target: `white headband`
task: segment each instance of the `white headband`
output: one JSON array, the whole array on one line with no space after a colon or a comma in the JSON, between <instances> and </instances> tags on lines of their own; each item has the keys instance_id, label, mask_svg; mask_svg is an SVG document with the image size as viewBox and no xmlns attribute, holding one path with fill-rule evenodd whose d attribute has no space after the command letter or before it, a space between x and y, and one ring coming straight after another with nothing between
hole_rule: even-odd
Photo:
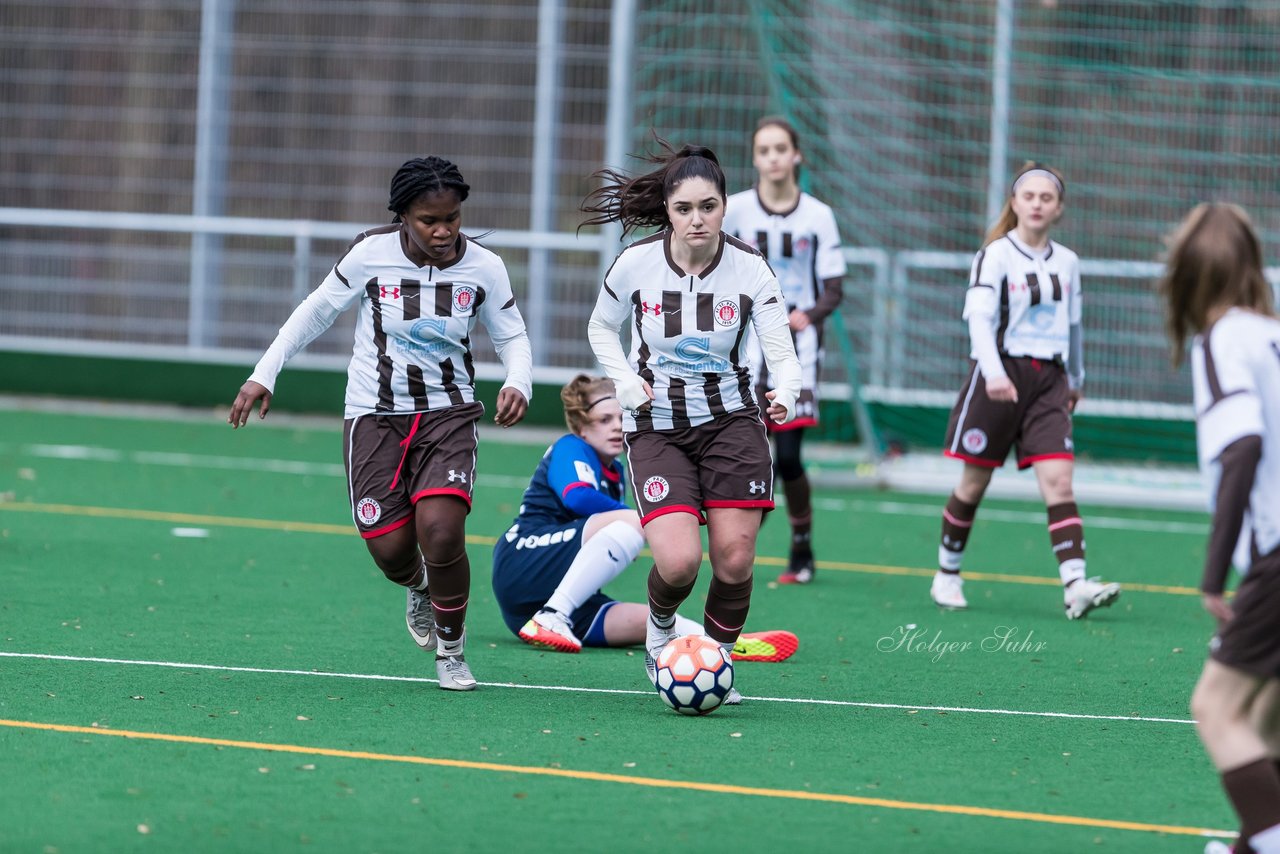
<instances>
[{"instance_id":1,"label":"white headband","mask_svg":"<svg viewBox=\"0 0 1280 854\"><path fill-rule=\"evenodd\" d=\"M1012 194L1016 194L1018 188L1023 181L1031 177L1042 177L1050 179L1057 189L1059 196L1063 195L1064 189L1061 180L1053 173L1047 169L1039 168L1033 168L1019 175L1015 181L1012 188Z\"/></svg>"}]
</instances>

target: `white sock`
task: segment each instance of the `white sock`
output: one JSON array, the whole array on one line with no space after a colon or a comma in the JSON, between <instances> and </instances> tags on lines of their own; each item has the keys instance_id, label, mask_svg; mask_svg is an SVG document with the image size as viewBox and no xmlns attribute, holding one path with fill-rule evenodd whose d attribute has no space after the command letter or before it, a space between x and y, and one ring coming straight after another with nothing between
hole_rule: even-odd
<instances>
[{"instance_id":1,"label":"white sock","mask_svg":"<svg viewBox=\"0 0 1280 854\"><path fill-rule=\"evenodd\" d=\"M438 638L437 658L457 656L463 655L465 639L465 628L461 637L454 641L447 641L442 638Z\"/></svg>"},{"instance_id":2,"label":"white sock","mask_svg":"<svg viewBox=\"0 0 1280 854\"><path fill-rule=\"evenodd\" d=\"M545 605L567 616L572 614L591 596L617 577L638 555L644 544L643 534L626 522L616 521L605 526L584 543L565 575Z\"/></svg>"},{"instance_id":3,"label":"white sock","mask_svg":"<svg viewBox=\"0 0 1280 854\"><path fill-rule=\"evenodd\" d=\"M1084 579L1086 574L1086 565L1084 560L1080 559L1069 559L1060 563L1059 567L1060 575L1064 588L1072 582Z\"/></svg>"},{"instance_id":4,"label":"white sock","mask_svg":"<svg viewBox=\"0 0 1280 854\"><path fill-rule=\"evenodd\" d=\"M702 624L677 614L675 618L674 631L679 636L684 636L691 635L702 636L706 634Z\"/></svg>"},{"instance_id":5,"label":"white sock","mask_svg":"<svg viewBox=\"0 0 1280 854\"><path fill-rule=\"evenodd\" d=\"M1251 847L1260 854L1277 854L1280 850L1280 825L1275 825L1252 836L1248 840Z\"/></svg>"},{"instance_id":6,"label":"white sock","mask_svg":"<svg viewBox=\"0 0 1280 854\"><path fill-rule=\"evenodd\" d=\"M938 562L941 569L958 572L961 568L963 555L963 551L954 551L940 545L938 553Z\"/></svg>"}]
</instances>

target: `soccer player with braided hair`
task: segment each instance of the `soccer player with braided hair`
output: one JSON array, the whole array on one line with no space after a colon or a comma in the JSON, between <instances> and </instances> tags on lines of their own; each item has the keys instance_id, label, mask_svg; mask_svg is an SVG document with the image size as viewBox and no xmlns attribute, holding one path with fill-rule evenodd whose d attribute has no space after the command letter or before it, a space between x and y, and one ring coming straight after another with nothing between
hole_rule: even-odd
<instances>
[{"instance_id":1,"label":"soccer player with braided hair","mask_svg":"<svg viewBox=\"0 0 1280 854\"><path fill-rule=\"evenodd\" d=\"M795 418L801 375L778 281L760 252L722 231L726 200L726 178L713 151L689 144L677 149L659 138L660 151L646 156L653 168L634 177L609 169L596 173L602 184L583 203L587 225L619 221L626 232L638 227L660 229L623 249L607 273L588 325L588 336L597 359L615 385L623 417L630 479L655 564L648 581L649 614L646 629L646 670L656 680L656 657L676 632L676 610L692 591L703 557L700 525L706 523L712 576L705 603L703 624L707 634L731 652L742 630L750 607L756 539L764 512L773 508L773 467L762 415L781 425ZM749 328L758 336L775 386L758 406L743 341ZM623 353L619 329L630 327L631 353Z\"/></svg>"},{"instance_id":2,"label":"soccer player with braided hair","mask_svg":"<svg viewBox=\"0 0 1280 854\"><path fill-rule=\"evenodd\" d=\"M260 400L260 419L268 414L277 377L287 361L332 325L340 313L355 306L359 312L345 398L344 457L353 520L380 571L391 581L406 589L406 624L419 648L435 652L440 688L467 691L477 684L464 655L465 620L470 588L470 567L465 547L465 521L471 506L477 443L476 425L485 409L476 398L470 337L477 321L483 322L508 375L497 397L495 422L506 428L523 420L531 396L533 356L502 259L461 232L461 207L471 191L455 164L441 157L407 160L392 178L388 207L395 215L392 224L361 233L316 290L295 309L236 396L228 420L233 427L243 427Z\"/></svg>"}]
</instances>

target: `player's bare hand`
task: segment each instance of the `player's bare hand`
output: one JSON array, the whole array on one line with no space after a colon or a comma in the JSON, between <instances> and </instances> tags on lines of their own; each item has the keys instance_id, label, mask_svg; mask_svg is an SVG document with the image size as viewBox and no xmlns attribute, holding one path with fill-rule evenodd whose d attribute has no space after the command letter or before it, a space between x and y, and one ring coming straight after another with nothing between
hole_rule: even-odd
<instances>
[{"instance_id":1,"label":"player's bare hand","mask_svg":"<svg viewBox=\"0 0 1280 854\"><path fill-rule=\"evenodd\" d=\"M1070 413L1074 413L1080 401L1083 397L1083 392L1079 389L1073 389L1069 391L1068 410Z\"/></svg>"},{"instance_id":2,"label":"player's bare hand","mask_svg":"<svg viewBox=\"0 0 1280 854\"><path fill-rule=\"evenodd\" d=\"M245 382L239 391L229 413L228 422L234 428L245 426L256 402L261 401L259 419L265 418L269 410L273 394L267 388L259 383L250 380Z\"/></svg>"},{"instance_id":3,"label":"player's bare hand","mask_svg":"<svg viewBox=\"0 0 1280 854\"><path fill-rule=\"evenodd\" d=\"M1010 379L1007 377L990 378L986 380L986 393L989 399L996 402L1016 403L1018 399L1016 388Z\"/></svg>"},{"instance_id":4,"label":"player's bare hand","mask_svg":"<svg viewBox=\"0 0 1280 854\"><path fill-rule=\"evenodd\" d=\"M1218 620L1220 625L1229 621L1233 618L1234 614L1233 610L1221 594L1210 594L1206 593L1202 595L1202 603L1204 608Z\"/></svg>"},{"instance_id":5,"label":"player's bare hand","mask_svg":"<svg viewBox=\"0 0 1280 854\"><path fill-rule=\"evenodd\" d=\"M770 390L765 393L765 397L771 402L766 411L766 415L773 421L779 425L787 423L792 417L791 413L794 408L794 401L790 408L782 402L776 402L777 394L777 390Z\"/></svg>"},{"instance_id":6,"label":"player's bare hand","mask_svg":"<svg viewBox=\"0 0 1280 854\"><path fill-rule=\"evenodd\" d=\"M811 325L811 319L807 313L798 309L791 311L788 318L790 329L793 331L801 331Z\"/></svg>"},{"instance_id":7,"label":"player's bare hand","mask_svg":"<svg viewBox=\"0 0 1280 854\"><path fill-rule=\"evenodd\" d=\"M526 415L528 408L528 401L522 393L512 387L505 387L500 390L497 399L497 412L495 416L495 423L505 428L519 423Z\"/></svg>"}]
</instances>

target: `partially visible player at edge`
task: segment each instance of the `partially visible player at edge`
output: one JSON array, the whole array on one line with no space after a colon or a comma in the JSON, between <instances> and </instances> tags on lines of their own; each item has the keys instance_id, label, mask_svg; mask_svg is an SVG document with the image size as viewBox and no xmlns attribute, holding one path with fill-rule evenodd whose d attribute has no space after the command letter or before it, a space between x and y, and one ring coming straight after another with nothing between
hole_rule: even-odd
<instances>
[{"instance_id":1,"label":"partially visible player at edge","mask_svg":"<svg viewBox=\"0 0 1280 854\"><path fill-rule=\"evenodd\" d=\"M329 327L343 310L359 306L345 400L344 455L353 519L376 564L389 580L406 588L406 623L416 645L435 652L440 688L467 692L478 684L464 657L465 623L471 572L465 547L465 521L471 505L477 443L476 425L485 409L475 396L470 337L477 320L484 322L508 376L497 397L496 423L506 428L523 420L531 394L532 355L526 332L502 259L461 233L461 207L470 191L455 164L435 156L406 161L392 178L388 208L396 215L391 225L362 232L317 289L296 308L235 398L228 421L236 428L245 425L256 402L261 401L260 417L267 417L276 378L288 360Z\"/></svg>"},{"instance_id":2,"label":"partially visible player at edge","mask_svg":"<svg viewBox=\"0 0 1280 854\"><path fill-rule=\"evenodd\" d=\"M802 157L795 128L782 117L770 116L759 120L752 138L753 164L759 176L755 188L729 196L723 229L760 251L776 274L785 300L789 325L802 370L802 387L797 403L797 418L783 426L766 421L775 449L775 470L781 478L792 535L787 570L777 578L780 584L807 584L814 579L811 490L802 459L801 447L806 428L816 426L818 417L818 382L823 352L823 321L839 308L846 265L832 208L800 189L798 178ZM751 361L760 399L771 385L757 341L749 335Z\"/></svg>"},{"instance_id":3,"label":"partially visible player at edge","mask_svg":"<svg viewBox=\"0 0 1280 854\"><path fill-rule=\"evenodd\" d=\"M1190 704L1201 738L1242 824L1234 852L1280 852L1280 328L1270 286L1264 276L1260 243L1244 211L1231 204L1203 204L1193 208L1173 236L1161 289L1175 364L1181 362L1188 336L1194 335L1191 354L1199 463L1210 486L1212 522L1201 584L1204 606L1219 624ZM1246 573L1230 603L1223 596L1232 559ZM1221 842L1210 842L1205 852L1230 850Z\"/></svg>"},{"instance_id":4,"label":"partially visible player at edge","mask_svg":"<svg viewBox=\"0 0 1280 854\"><path fill-rule=\"evenodd\" d=\"M707 524L712 577L705 602L703 625L708 635L731 651L743 628L750 606L756 540L764 511L772 508L773 462L742 345L749 324L760 338L776 388L768 393L767 416L780 425L794 419L801 372L788 329L783 295L769 266L757 251L722 231L726 199L725 176L713 151L688 144L677 150L660 138L661 152L646 157L656 168L634 177L610 169L597 173L603 184L585 199L582 210L594 215L583 224L622 223L624 230L653 227L661 230L624 248L608 271L588 326L588 337L598 361L615 384L624 419L628 472L655 564L648 581L649 615L646 628L646 670L652 682L656 677L655 657L675 634L676 610L692 591L702 560L701 523ZM623 324L630 324L631 352L625 355L618 335ZM740 702L735 688L726 703Z\"/></svg>"},{"instance_id":5,"label":"partially visible player at edge","mask_svg":"<svg viewBox=\"0 0 1280 854\"><path fill-rule=\"evenodd\" d=\"M556 440L546 451L524 493L517 518L494 547L492 584L506 625L529 645L575 654L585 646L632 646L646 639L647 605L614 600L601 591L635 560L645 543L639 515L624 503L623 470L616 457L623 451L623 416L611 380L581 374L560 390L569 433ZM731 656L736 661L782 661L794 654L799 640L787 631L740 634ZM704 634L702 625L677 614L675 630L678 635Z\"/></svg>"},{"instance_id":6,"label":"partially visible player at edge","mask_svg":"<svg viewBox=\"0 0 1280 854\"><path fill-rule=\"evenodd\" d=\"M1109 606L1120 595L1120 586L1086 577L1084 527L1073 493L1072 413L1081 396L1084 379L1081 326L1081 286L1077 254L1048 237L1064 210L1065 184L1061 173L1050 167L1028 162L1019 170L999 218L974 261L963 312L971 344L969 375L951 414L943 453L964 462L960 481L944 508L937 570L930 594L937 605L952 609L967 608L960 573L963 554L980 503L995 469L1002 466L1011 448L1016 448L1018 468L1033 467L1047 511L1049 539L1059 566L1066 617L1077 620L1099 606Z\"/></svg>"}]
</instances>

